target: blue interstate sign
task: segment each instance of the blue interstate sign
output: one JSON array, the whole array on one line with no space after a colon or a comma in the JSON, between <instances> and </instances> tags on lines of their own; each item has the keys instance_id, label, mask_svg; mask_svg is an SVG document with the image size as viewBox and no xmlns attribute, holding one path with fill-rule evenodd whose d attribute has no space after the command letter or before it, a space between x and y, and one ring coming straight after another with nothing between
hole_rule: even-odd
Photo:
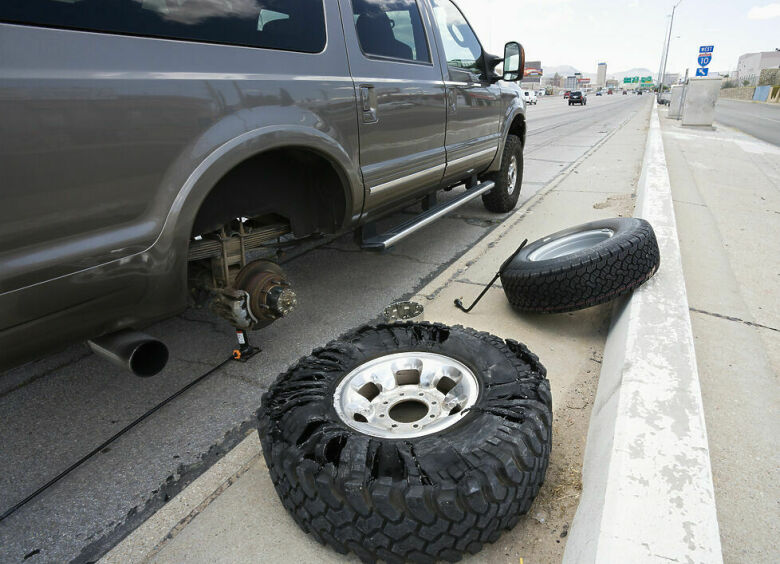
<instances>
[{"instance_id":1,"label":"blue interstate sign","mask_svg":"<svg viewBox=\"0 0 780 564\"><path fill-rule=\"evenodd\" d=\"M711 54L714 50L714 46L710 45L711 46L700 46L699 53L706 54Z\"/></svg>"},{"instance_id":2,"label":"blue interstate sign","mask_svg":"<svg viewBox=\"0 0 780 564\"><path fill-rule=\"evenodd\" d=\"M698 62L701 67L705 67L706 66L710 63L712 59L712 55L700 55L698 58Z\"/></svg>"},{"instance_id":3,"label":"blue interstate sign","mask_svg":"<svg viewBox=\"0 0 780 564\"><path fill-rule=\"evenodd\" d=\"M696 76L699 77L704 77L708 76L708 69L706 68L697 68L696 71Z\"/></svg>"}]
</instances>

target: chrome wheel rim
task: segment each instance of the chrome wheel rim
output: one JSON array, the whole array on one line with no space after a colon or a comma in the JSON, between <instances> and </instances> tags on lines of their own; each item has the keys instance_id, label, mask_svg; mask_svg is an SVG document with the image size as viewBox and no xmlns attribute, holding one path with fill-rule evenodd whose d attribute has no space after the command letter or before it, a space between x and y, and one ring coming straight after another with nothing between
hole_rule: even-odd
<instances>
[{"instance_id":1,"label":"chrome wheel rim","mask_svg":"<svg viewBox=\"0 0 780 564\"><path fill-rule=\"evenodd\" d=\"M576 253L580 251L586 250L614 236L614 230L605 228L573 233L556 239L548 238L543 239L543 244L528 255L528 260L533 261L537 261L553 259Z\"/></svg>"},{"instance_id":2,"label":"chrome wheel rim","mask_svg":"<svg viewBox=\"0 0 780 564\"><path fill-rule=\"evenodd\" d=\"M517 157L513 155L510 161L508 169L508 183L507 192L510 196L515 191L516 187L517 180L518 174L518 166Z\"/></svg>"},{"instance_id":3,"label":"chrome wheel rim","mask_svg":"<svg viewBox=\"0 0 780 564\"><path fill-rule=\"evenodd\" d=\"M457 423L470 407L476 403L479 395L479 384L473 372L462 363L448 356L422 352L407 352L382 356L362 364L349 373L339 384L334 392L333 405L340 419L348 426L367 435L384 438L409 438L425 436L441 431Z\"/></svg>"}]
</instances>

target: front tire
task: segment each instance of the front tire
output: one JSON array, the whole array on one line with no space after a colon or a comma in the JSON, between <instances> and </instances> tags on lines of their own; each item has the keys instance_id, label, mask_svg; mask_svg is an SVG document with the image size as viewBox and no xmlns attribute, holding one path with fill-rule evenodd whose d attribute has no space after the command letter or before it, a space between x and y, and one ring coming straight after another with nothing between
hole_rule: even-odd
<instances>
[{"instance_id":1,"label":"front tire","mask_svg":"<svg viewBox=\"0 0 780 564\"><path fill-rule=\"evenodd\" d=\"M482 196L483 204L487 210L496 213L505 213L513 210L518 201L522 183L523 167L523 148L521 140L518 136L508 134L504 148L501 167L498 172L486 175L485 180L492 180L495 184L494 188Z\"/></svg>"},{"instance_id":2,"label":"front tire","mask_svg":"<svg viewBox=\"0 0 780 564\"><path fill-rule=\"evenodd\" d=\"M544 367L523 344L464 328L425 323L404 323L360 328L316 350L279 377L264 396L258 422L263 451L273 482L283 504L304 531L343 554L353 550L364 562L413 562L458 561L465 552L475 553L513 526L529 509L542 484L549 460L552 422L551 397ZM401 419L394 410L404 403L414 404L423 413Z\"/></svg>"}]
</instances>

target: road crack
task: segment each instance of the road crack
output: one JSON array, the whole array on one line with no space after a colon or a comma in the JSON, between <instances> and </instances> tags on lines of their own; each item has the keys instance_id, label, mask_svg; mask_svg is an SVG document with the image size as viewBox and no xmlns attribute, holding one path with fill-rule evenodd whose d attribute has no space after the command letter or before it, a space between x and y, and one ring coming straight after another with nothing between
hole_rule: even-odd
<instances>
[{"instance_id":1,"label":"road crack","mask_svg":"<svg viewBox=\"0 0 780 564\"><path fill-rule=\"evenodd\" d=\"M780 333L780 329L749 321L747 321L737 317L711 312L690 307L690 311L726 320L741 323L748 326L753 327L766 329Z\"/></svg>"}]
</instances>

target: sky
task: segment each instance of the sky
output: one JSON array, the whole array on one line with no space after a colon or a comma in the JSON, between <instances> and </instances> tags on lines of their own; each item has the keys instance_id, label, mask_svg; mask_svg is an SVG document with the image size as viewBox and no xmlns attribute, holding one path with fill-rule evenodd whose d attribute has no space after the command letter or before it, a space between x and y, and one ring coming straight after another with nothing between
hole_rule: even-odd
<instances>
[{"instance_id":1,"label":"sky","mask_svg":"<svg viewBox=\"0 0 780 564\"><path fill-rule=\"evenodd\" d=\"M608 73L637 68L649 68L654 74L658 72L668 19L676 0L454 0L464 12L488 51L501 55L505 41L515 40L523 44L528 61L540 60L544 66L572 65L582 72L595 73L598 62L607 62ZM748 52L771 51L780 47L780 0L682 0L675 12L673 31L666 72L684 72L687 66L693 76L700 45L714 45L713 59L708 68L716 71L735 70L739 56Z\"/></svg>"}]
</instances>

